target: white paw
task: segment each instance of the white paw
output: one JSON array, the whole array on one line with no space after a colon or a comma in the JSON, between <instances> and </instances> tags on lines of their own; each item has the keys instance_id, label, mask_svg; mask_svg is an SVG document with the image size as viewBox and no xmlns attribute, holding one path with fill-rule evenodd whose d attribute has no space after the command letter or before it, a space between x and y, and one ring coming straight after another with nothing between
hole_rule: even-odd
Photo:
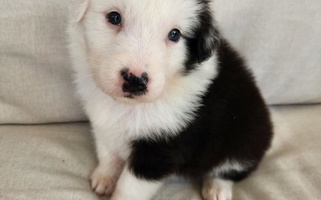
<instances>
[{"instance_id":1,"label":"white paw","mask_svg":"<svg viewBox=\"0 0 321 200\"><path fill-rule=\"evenodd\" d=\"M118 176L113 175L115 174L110 174L105 171L104 171L99 167L97 167L93 173L90 179L91 185L92 190L97 194L101 196L103 196L101 195L111 196L115 189L115 188L117 181Z\"/></svg>"},{"instance_id":2,"label":"white paw","mask_svg":"<svg viewBox=\"0 0 321 200\"><path fill-rule=\"evenodd\" d=\"M213 180L209 180L205 181L202 189L202 193L204 200L232 200L232 182L230 181L223 180L219 179L215 179Z\"/></svg>"}]
</instances>

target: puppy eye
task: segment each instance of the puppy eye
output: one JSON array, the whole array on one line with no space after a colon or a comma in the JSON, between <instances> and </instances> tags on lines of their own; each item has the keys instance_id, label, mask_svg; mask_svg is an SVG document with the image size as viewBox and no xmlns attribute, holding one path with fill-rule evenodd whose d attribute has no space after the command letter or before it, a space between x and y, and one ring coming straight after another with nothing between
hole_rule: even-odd
<instances>
[{"instance_id":1,"label":"puppy eye","mask_svg":"<svg viewBox=\"0 0 321 200\"><path fill-rule=\"evenodd\" d=\"M114 25L120 25L122 20L121 17L121 15L117 12L112 12L108 14L107 17L109 22Z\"/></svg>"},{"instance_id":2,"label":"puppy eye","mask_svg":"<svg viewBox=\"0 0 321 200\"><path fill-rule=\"evenodd\" d=\"M168 38L170 41L177 42L179 41L181 37L181 33L180 30L176 29L174 29L170 31L168 35Z\"/></svg>"}]
</instances>

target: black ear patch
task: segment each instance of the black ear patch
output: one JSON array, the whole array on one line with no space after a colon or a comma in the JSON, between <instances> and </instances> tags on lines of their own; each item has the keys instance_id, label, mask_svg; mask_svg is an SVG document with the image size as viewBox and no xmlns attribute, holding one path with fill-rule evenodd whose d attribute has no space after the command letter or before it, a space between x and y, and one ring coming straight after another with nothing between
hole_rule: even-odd
<instances>
[{"instance_id":1,"label":"black ear patch","mask_svg":"<svg viewBox=\"0 0 321 200\"><path fill-rule=\"evenodd\" d=\"M206 4L205 7L202 11L198 16L200 24L198 27L194 28L193 33L194 33L192 37L187 37L186 39L187 51L186 70L185 72L187 73L192 70L195 69L196 65L201 63L205 61L211 57L215 51L219 43L219 33L218 29L214 26L214 20L211 11Z\"/></svg>"}]
</instances>

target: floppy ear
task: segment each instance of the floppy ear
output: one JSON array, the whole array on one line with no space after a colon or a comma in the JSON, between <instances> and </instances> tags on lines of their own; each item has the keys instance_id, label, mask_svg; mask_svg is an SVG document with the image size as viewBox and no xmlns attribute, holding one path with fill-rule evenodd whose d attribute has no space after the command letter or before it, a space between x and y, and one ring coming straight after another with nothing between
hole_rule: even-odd
<instances>
[{"instance_id":1,"label":"floppy ear","mask_svg":"<svg viewBox=\"0 0 321 200\"><path fill-rule=\"evenodd\" d=\"M187 43L189 55L189 58L186 63L188 68L193 68L193 65L198 63L199 64L205 61L211 57L213 55L219 44L219 32L216 26L210 10L208 9L203 9L205 10L201 13L200 13L198 17L198 21L200 22L196 28L194 28L194 33L193 37L189 38L187 38Z\"/></svg>"},{"instance_id":2,"label":"floppy ear","mask_svg":"<svg viewBox=\"0 0 321 200\"><path fill-rule=\"evenodd\" d=\"M89 0L71 0L72 2L72 11L73 13L72 18L74 23L79 23L84 17L87 11L89 4Z\"/></svg>"},{"instance_id":3,"label":"floppy ear","mask_svg":"<svg viewBox=\"0 0 321 200\"><path fill-rule=\"evenodd\" d=\"M207 60L208 59L213 55L219 44L219 38L218 29L217 31L213 24L203 24L201 25L202 27L200 33L196 36L198 37L197 39L198 63L200 63Z\"/></svg>"},{"instance_id":4,"label":"floppy ear","mask_svg":"<svg viewBox=\"0 0 321 200\"><path fill-rule=\"evenodd\" d=\"M219 43L219 32L215 25L215 23L210 11L205 11L199 16L200 20L200 26L197 31L196 34L197 55L198 63L205 61L211 57L214 53Z\"/></svg>"}]
</instances>

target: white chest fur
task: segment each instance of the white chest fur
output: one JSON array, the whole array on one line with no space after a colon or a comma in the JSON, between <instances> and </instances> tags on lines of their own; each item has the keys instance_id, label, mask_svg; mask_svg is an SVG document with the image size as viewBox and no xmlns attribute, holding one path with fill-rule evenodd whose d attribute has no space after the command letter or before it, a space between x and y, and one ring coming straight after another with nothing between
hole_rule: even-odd
<instances>
[{"instance_id":1,"label":"white chest fur","mask_svg":"<svg viewBox=\"0 0 321 200\"><path fill-rule=\"evenodd\" d=\"M206 91L208 86L216 75L216 71L215 64L216 60L214 57L206 62L191 74L181 78L167 87L170 87L160 100L154 102L135 105L127 105L115 101L110 97L98 88L86 69L76 71L76 82L78 91L83 102L87 113L94 128L107 135L113 134L115 137L125 139L141 137L164 137L177 134L193 119L194 113L201 105L201 95Z\"/></svg>"}]
</instances>

